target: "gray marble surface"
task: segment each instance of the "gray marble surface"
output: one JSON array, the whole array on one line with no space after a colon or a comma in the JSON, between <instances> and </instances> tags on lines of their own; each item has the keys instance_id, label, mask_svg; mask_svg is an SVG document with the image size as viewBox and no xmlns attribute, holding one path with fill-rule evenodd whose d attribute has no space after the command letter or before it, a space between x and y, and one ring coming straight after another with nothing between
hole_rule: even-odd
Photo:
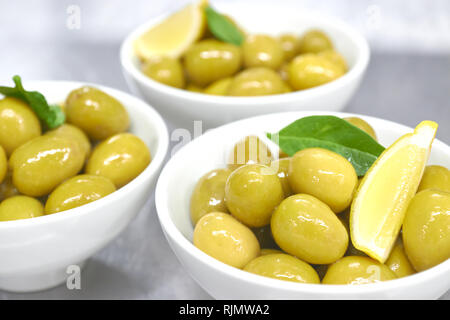
<instances>
[{"instance_id":1,"label":"gray marble surface","mask_svg":"<svg viewBox=\"0 0 450 320\"><path fill-rule=\"evenodd\" d=\"M323 10L347 20L368 36L373 50L372 59L361 87L347 107L346 111L376 116L412 126L424 119L437 120L441 125L438 132L438 138L450 144L450 46L448 35L450 16L450 2L446 1L414 1L382 1L335 1L296 1L296 5ZM0 0L0 83L8 83L13 74L19 74L29 80L46 79L91 81L129 91L122 76L118 55L121 40L132 28L152 16L179 5L187 1L59 1L16 1ZM13 294L0 291L0 299L210 299L211 297L196 284L184 270L170 249L163 235L155 210L153 195L137 217L121 235L89 261L82 273L82 289L70 291L63 286L42 292L29 294ZM65 26L67 16L66 9L70 4L79 4L85 21L79 31L69 30ZM25 25L14 23L18 15L7 12L21 12L21 19ZM279 1L275 5L293 5L294 1ZM414 19L422 28L408 28ZM423 28L434 31L427 39L423 32ZM378 12L378 21L369 15ZM361 17L369 21L372 27L368 27ZM421 7L428 10L418 10L411 3ZM441 299L450 299L449 291ZM394 35L389 33L391 28L395 29ZM119 20L124 14L128 19Z\"/></svg>"}]
</instances>

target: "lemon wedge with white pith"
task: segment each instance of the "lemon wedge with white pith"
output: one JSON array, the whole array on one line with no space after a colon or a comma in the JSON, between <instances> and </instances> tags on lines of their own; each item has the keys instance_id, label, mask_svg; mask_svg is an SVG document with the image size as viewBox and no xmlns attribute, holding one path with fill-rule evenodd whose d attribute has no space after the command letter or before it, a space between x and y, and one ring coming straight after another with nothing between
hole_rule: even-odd
<instances>
[{"instance_id":1,"label":"lemon wedge with white pith","mask_svg":"<svg viewBox=\"0 0 450 320\"><path fill-rule=\"evenodd\" d=\"M350 221L350 231L353 245L373 258L383 263L387 259L400 230L408 205L415 194L421 179L438 126L434 121L423 121L415 129L413 133L406 134L399 139L382 153L366 174L359 187L351 208Z\"/></svg>"},{"instance_id":2,"label":"lemon wedge with white pith","mask_svg":"<svg viewBox=\"0 0 450 320\"><path fill-rule=\"evenodd\" d=\"M202 0L195 3L190 4L166 18L161 22L145 32L137 38L134 44L136 54L142 60L146 60L156 56L167 56L176 58L183 54L188 48L204 34L206 27L206 18L204 13L204 9L207 4L207 1Z\"/></svg>"}]
</instances>

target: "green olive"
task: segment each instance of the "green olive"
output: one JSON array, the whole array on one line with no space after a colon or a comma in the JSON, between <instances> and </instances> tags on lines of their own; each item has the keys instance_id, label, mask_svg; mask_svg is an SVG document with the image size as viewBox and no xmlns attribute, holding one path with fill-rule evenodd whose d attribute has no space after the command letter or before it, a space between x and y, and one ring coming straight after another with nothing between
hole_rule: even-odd
<instances>
[{"instance_id":1,"label":"green olive","mask_svg":"<svg viewBox=\"0 0 450 320\"><path fill-rule=\"evenodd\" d=\"M6 176L8 169L8 162L6 154L2 146L0 144L0 184L1 184Z\"/></svg>"},{"instance_id":2,"label":"green olive","mask_svg":"<svg viewBox=\"0 0 450 320\"><path fill-rule=\"evenodd\" d=\"M6 175L2 183L0 183L0 202L10 197L15 196L20 194L16 187L14 185L12 181L12 174L11 170L8 170Z\"/></svg>"},{"instance_id":3,"label":"green olive","mask_svg":"<svg viewBox=\"0 0 450 320\"><path fill-rule=\"evenodd\" d=\"M255 236L250 229L235 219L231 215L219 212L213 212L202 217L195 226L193 238L193 242L195 246L207 254L216 259L231 266L238 268L242 268L260 254L260 246Z\"/></svg>"},{"instance_id":4,"label":"green olive","mask_svg":"<svg viewBox=\"0 0 450 320\"><path fill-rule=\"evenodd\" d=\"M426 167L423 174L422 179L418 188L418 192L423 190L432 188L441 190L446 192L450 192L450 170L444 167L437 165L431 165Z\"/></svg>"},{"instance_id":5,"label":"green olive","mask_svg":"<svg viewBox=\"0 0 450 320\"><path fill-rule=\"evenodd\" d=\"M223 96L227 96L229 88L233 78L229 77L228 77L216 81L209 85L203 92L207 94Z\"/></svg>"},{"instance_id":6,"label":"green olive","mask_svg":"<svg viewBox=\"0 0 450 320\"><path fill-rule=\"evenodd\" d=\"M84 174L78 175L67 180L58 186L49 196L45 205L45 214L51 214L82 206L83 205L97 200L115 191L116 189L113 183L108 179L104 177Z\"/></svg>"},{"instance_id":7,"label":"green olive","mask_svg":"<svg viewBox=\"0 0 450 320\"><path fill-rule=\"evenodd\" d=\"M279 94L287 92L287 86L279 74L273 70L263 67L256 67L247 69L241 72L234 77L229 87L228 95L233 96L258 96Z\"/></svg>"},{"instance_id":8,"label":"green olive","mask_svg":"<svg viewBox=\"0 0 450 320\"><path fill-rule=\"evenodd\" d=\"M263 276L280 280L304 283L320 284L320 280L316 271L307 263L299 259L289 255L281 253L282 254L274 254L264 255L256 258L246 265L243 270L245 271Z\"/></svg>"},{"instance_id":9,"label":"green olive","mask_svg":"<svg viewBox=\"0 0 450 320\"><path fill-rule=\"evenodd\" d=\"M302 90L311 88L325 84L338 78L344 74L341 67L328 60L327 58L313 54L302 54L293 59L288 68L288 81L291 87L295 90Z\"/></svg>"},{"instance_id":10,"label":"green olive","mask_svg":"<svg viewBox=\"0 0 450 320\"><path fill-rule=\"evenodd\" d=\"M90 87L82 87L72 91L68 96L65 103L66 109L67 121L81 129L92 139L97 140L103 140L115 134L123 132L127 130L129 126L129 119L127 111L122 104L118 100L106 93L98 89Z\"/></svg>"},{"instance_id":11,"label":"green olive","mask_svg":"<svg viewBox=\"0 0 450 320\"><path fill-rule=\"evenodd\" d=\"M450 193L436 189L426 189L416 194L409 205L404 219L402 233L403 241L406 253L411 263L416 271L422 271L430 268L450 258Z\"/></svg>"},{"instance_id":12,"label":"green olive","mask_svg":"<svg viewBox=\"0 0 450 320\"><path fill-rule=\"evenodd\" d=\"M268 248L265 248L260 250L260 255L262 256L272 254L282 254L283 252L281 250Z\"/></svg>"},{"instance_id":13,"label":"green olive","mask_svg":"<svg viewBox=\"0 0 450 320\"><path fill-rule=\"evenodd\" d=\"M259 243L262 248L278 248L278 247L273 238L271 230L270 225L268 225L261 227L257 228L253 228L251 229L255 235L258 240Z\"/></svg>"},{"instance_id":14,"label":"green olive","mask_svg":"<svg viewBox=\"0 0 450 320\"><path fill-rule=\"evenodd\" d=\"M400 237L395 244L388 258L384 264L389 267L396 275L399 278L403 277L408 276L415 273L415 271L413 267L409 261L407 256L404 250L403 244Z\"/></svg>"},{"instance_id":15,"label":"green olive","mask_svg":"<svg viewBox=\"0 0 450 320\"><path fill-rule=\"evenodd\" d=\"M348 68L347 64L344 58L341 54L334 50L327 50L325 51L319 52L318 55L327 59L341 68L342 72L345 73L347 72Z\"/></svg>"},{"instance_id":16,"label":"green olive","mask_svg":"<svg viewBox=\"0 0 450 320\"><path fill-rule=\"evenodd\" d=\"M195 84L199 86L204 86L223 78L232 76L234 74L241 68L241 52L240 48L231 44L222 42L215 40L202 40L191 47L186 53L184 59L184 64L186 72L190 80Z\"/></svg>"},{"instance_id":17,"label":"green olive","mask_svg":"<svg viewBox=\"0 0 450 320\"><path fill-rule=\"evenodd\" d=\"M326 274L322 281L323 284L352 285L357 285L373 283L396 279L395 274L385 265L368 257L352 256L347 256L329 266Z\"/></svg>"},{"instance_id":18,"label":"green olive","mask_svg":"<svg viewBox=\"0 0 450 320\"><path fill-rule=\"evenodd\" d=\"M192 83L188 83L190 84L187 84L186 89L188 91L199 93L203 93L204 91L204 89L203 88Z\"/></svg>"},{"instance_id":19,"label":"green olive","mask_svg":"<svg viewBox=\"0 0 450 320\"><path fill-rule=\"evenodd\" d=\"M242 49L244 65L247 68L260 67L264 67L274 69L278 69L284 61L283 49L280 42L276 39L270 36L266 35L251 35L247 37L242 45Z\"/></svg>"},{"instance_id":20,"label":"green olive","mask_svg":"<svg viewBox=\"0 0 450 320\"><path fill-rule=\"evenodd\" d=\"M220 212L229 213L225 203L225 185L229 175L231 174L231 170L227 169L218 169L209 172L200 178L195 187L190 202L190 209L191 219L194 225L196 224L201 217L211 212Z\"/></svg>"},{"instance_id":21,"label":"green olive","mask_svg":"<svg viewBox=\"0 0 450 320\"><path fill-rule=\"evenodd\" d=\"M282 186L276 171L267 166L256 164L249 164L236 169L228 178L225 189L225 195L227 206L231 214L246 225L250 227L261 227L269 224L273 210L280 204L284 197Z\"/></svg>"},{"instance_id":22,"label":"green olive","mask_svg":"<svg viewBox=\"0 0 450 320\"><path fill-rule=\"evenodd\" d=\"M358 180L355 169L349 161L340 155L326 149L316 148L309 148L297 152L292 158L290 164L288 177L290 185L294 193L305 193L314 196L329 206L334 212L339 213L346 209L350 204L352 200Z\"/></svg>"},{"instance_id":23,"label":"green olive","mask_svg":"<svg viewBox=\"0 0 450 320\"><path fill-rule=\"evenodd\" d=\"M0 144L9 157L15 149L30 140L41 135L41 128L40 123L37 117L30 107L24 101L11 97L7 97L0 100Z\"/></svg>"},{"instance_id":24,"label":"green olive","mask_svg":"<svg viewBox=\"0 0 450 320\"><path fill-rule=\"evenodd\" d=\"M269 165L273 158L271 153L267 145L256 136L247 136L242 140L236 143L230 156L228 162L228 166L232 171L243 165L248 164L260 164Z\"/></svg>"},{"instance_id":25,"label":"green olive","mask_svg":"<svg viewBox=\"0 0 450 320\"><path fill-rule=\"evenodd\" d=\"M65 180L75 175L82 169L85 159L85 154L76 141L62 137L44 135L33 139L15 150L8 161L13 173L13 183L20 192L25 195L37 197L47 195L57 186Z\"/></svg>"},{"instance_id":26,"label":"green olive","mask_svg":"<svg viewBox=\"0 0 450 320\"><path fill-rule=\"evenodd\" d=\"M285 197L287 197L293 194L292 188L290 187L288 179L288 175L290 163L291 158L280 158L282 159L275 160L271 162L271 167L277 170L277 174L281 182Z\"/></svg>"},{"instance_id":27,"label":"green olive","mask_svg":"<svg viewBox=\"0 0 450 320\"><path fill-rule=\"evenodd\" d=\"M299 39L296 35L290 34L283 34L279 37L279 41L281 45L281 47L283 51L284 60L287 61L291 60L293 58L297 55L299 51L299 47L300 43Z\"/></svg>"},{"instance_id":28,"label":"green olive","mask_svg":"<svg viewBox=\"0 0 450 320\"><path fill-rule=\"evenodd\" d=\"M279 74L283 81L288 81L288 76L289 78L288 72L289 68L289 64L290 63L286 62L282 64L282 65L278 71Z\"/></svg>"},{"instance_id":29,"label":"green olive","mask_svg":"<svg viewBox=\"0 0 450 320\"><path fill-rule=\"evenodd\" d=\"M370 135L373 139L377 140L377 137L374 129L364 120L360 118L356 117L349 117L345 118L342 118L345 120L363 131Z\"/></svg>"},{"instance_id":30,"label":"green olive","mask_svg":"<svg viewBox=\"0 0 450 320\"><path fill-rule=\"evenodd\" d=\"M300 39L299 48L299 53L318 53L324 51L333 49L333 45L331 41L327 35L323 32L319 30L310 30L303 35Z\"/></svg>"},{"instance_id":31,"label":"green olive","mask_svg":"<svg viewBox=\"0 0 450 320\"><path fill-rule=\"evenodd\" d=\"M86 173L90 174L103 176L110 179L115 185L118 188L122 187L138 176L149 164L151 160L151 155L149 149L141 139L130 133L121 133L111 137L97 145L93 151L86 165Z\"/></svg>"},{"instance_id":32,"label":"green olive","mask_svg":"<svg viewBox=\"0 0 450 320\"><path fill-rule=\"evenodd\" d=\"M5 200L0 203L0 221L7 221L25 219L37 217L43 215L44 211L42 204L37 200L31 197L18 195L11 197Z\"/></svg>"},{"instance_id":33,"label":"green olive","mask_svg":"<svg viewBox=\"0 0 450 320\"><path fill-rule=\"evenodd\" d=\"M276 242L282 250L301 259L302 260L314 264L329 264L334 262L343 256L346 251L348 243L348 234L344 226L328 206L312 196L304 194L298 194L289 197L282 202L275 211L271 219L271 227L273 236Z\"/></svg>"},{"instance_id":34,"label":"green olive","mask_svg":"<svg viewBox=\"0 0 450 320\"><path fill-rule=\"evenodd\" d=\"M184 72L181 64L179 60L174 58L166 57L155 57L148 60L143 64L142 68L142 72L147 76L161 83L174 87L179 88L183 88L185 85Z\"/></svg>"},{"instance_id":35,"label":"green olive","mask_svg":"<svg viewBox=\"0 0 450 320\"><path fill-rule=\"evenodd\" d=\"M86 157L88 157L90 153L91 149L91 144L86 134L82 130L75 126L70 124L66 123L53 130L49 131L44 135L49 136L53 136L66 138L78 142Z\"/></svg>"}]
</instances>

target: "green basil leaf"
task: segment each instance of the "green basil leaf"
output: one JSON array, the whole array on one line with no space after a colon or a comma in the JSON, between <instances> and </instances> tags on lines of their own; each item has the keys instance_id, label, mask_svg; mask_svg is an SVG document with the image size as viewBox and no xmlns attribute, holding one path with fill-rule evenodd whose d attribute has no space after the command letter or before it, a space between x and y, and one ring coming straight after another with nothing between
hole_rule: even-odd
<instances>
[{"instance_id":1,"label":"green basil leaf","mask_svg":"<svg viewBox=\"0 0 450 320\"><path fill-rule=\"evenodd\" d=\"M227 17L219 13L210 7L209 6L205 8L205 11L208 27L211 32L217 39L239 46L243 43L244 39L244 35L242 33L232 22L227 19Z\"/></svg>"},{"instance_id":2,"label":"green basil leaf","mask_svg":"<svg viewBox=\"0 0 450 320\"><path fill-rule=\"evenodd\" d=\"M340 118L333 116L310 116L298 120L292 123L275 134L267 134L268 137L279 144L281 150L292 157L297 151L309 148L323 148L338 153L347 159L354 167L358 176L363 176L380 154L384 151L384 147L379 144L369 135L355 126Z\"/></svg>"},{"instance_id":3,"label":"green basil leaf","mask_svg":"<svg viewBox=\"0 0 450 320\"><path fill-rule=\"evenodd\" d=\"M0 94L7 96L14 97L23 101L27 103L36 114L41 121L43 123L50 129L56 128L65 122L65 115L61 108L57 105L49 105L46 100L44 96L40 93L36 91L27 91L23 88L20 77L16 75L17 76L12 77L16 87L8 87L0 86Z\"/></svg>"}]
</instances>

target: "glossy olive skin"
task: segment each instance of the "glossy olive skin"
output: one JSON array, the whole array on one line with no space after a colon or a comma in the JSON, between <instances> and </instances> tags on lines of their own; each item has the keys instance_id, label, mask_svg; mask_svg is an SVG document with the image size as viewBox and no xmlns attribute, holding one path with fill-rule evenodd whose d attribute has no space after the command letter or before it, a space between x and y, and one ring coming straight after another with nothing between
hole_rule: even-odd
<instances>
[{"instance_id":1,"label":"glossy olive skin","mask_svg":"<svg viewBox=\"0 0 450 320\"><path fill-rule=\"evenodd\" d=\"M85 154L81 149L79 144L74 140L61 137L51 136L44 135L36 138L19 147L14 151L9 160L9 164L13 174L13 183L20 192L25 195L37 197L47 195L58 185L65 180L77 174L83 166L85 159Z\"/></svg>"},{"instance_id":2,"label":"glossy olive skin","mask_svg":"<svg viewBox=\"0 0 450 320\"><path fill-rule=\"evenodd\" d=\"M291 158L280 158L282 159L275 160L271 162L271 167L277 170L277 174L281 182L285 197L287 197L293 194L292 188L291 188L288 180L288 176L290 163Z\"/></svg>"},{"instance_id":3,"label":"glossy olive skin","mask_svg":"<svg viewBox=\"0 0 450 320\"><path fill-rule=\"evenodd\" d=\"M241 72L234 77L229 87L228 95L233 96L258 96L278 94L284 93L288 91L288 88L278 73L268 68L261 67L247 69Z\"/></svg>"},{"instance_id":4,"label":"glossy olive skin","mask_svg":"<svg viewBox=\"0 0 450 320\"><path fill-rule=\"evenodd\" d=\"M236 169L229 177L226 184L225 191L226 204L231 214L241 222L250 227L261 227L269 224L272 213L275 208L284 199L284 195L281 183L275 171L269 167L257 164L249 164Z\"/></svg>"},{"instance_id":5,"label":"glossy olive skin","mask_svg":"<svg viewBox=\"0 0 450 320\"><path fill-rule=\"evenodd\" d=\"M68 96L65 102L67 121L81 129L93 140L103 140L115 134L123 132L127 130L129 126L129 117L127 112L123 105L118 100L106 93L98 89L91 87L82 87L72 91Z\"/></svg>"},{"instance_id":6,"label":"glossy olive skin","mask_svg":"<svg viewBox=\"0 0 450 320\"><path fill-rule=\"evenodd\" d=\"M364 120L360 118L356 117L349 117L345 118L342 118L353 125L357 127L368 134L375 140L377 140L377 137L374 129Z\"/></svg>"},{"instance_id":7,"label":"glossy olive skin","mask_svg":"<svg viewBox=\"0 0 450 320\"><path fill-rule=\"evenodd\" d=\"M416 271L422 271L430 268L450 258L450 193L435 189L426 189L416 194L410 203L403 223L402 235L405 251L411 263Z\"/></svg>"},{"instance_id":8,"label":"glossy olive skin","mask_svg":"<svg viewBox=\"0 0 450 320\"><path fill-rule=\"evenodd\" d=\"M84 174L78 175L67 180L58 186L49 196L45 204L45 214L51 214L82 206L83 205L97 200L115 191L116 189L113 183L108 179L104 177Z\"/></svg>"},{"instance_id":9,"label":"glossy olive skin","mask_svg":"<svg viewBox=\"0 0 450 320\"><path fill-rule=\"evenodd\" d=\"M49 131L44 134L47 136L53 136L66 138L77 142L87 158L91 151L91 144L86 134L82 130L75 126L70 124L66 123L53 130Z\"/></svg>"},{"instance_id":10,"label":"glossy olive skin","mask_svg":"<svg viewBox=\"0 0 450 320\"><path fill-rule=\"evenodd\" d=\"M6 176L8 168L8 162L6 154L2 146L0 144L0 184L1 184Z\"/></svg>"},{"instance_id":11,"label":"glossy olive skin","mask_svg":"<svg viewBox=\"0 0 450 320\"><path fill-rule=\"evenodd\" d=\"M302 90L311 88L325 84L338 78L344 74L344 72L341 67L330 61L326 58L315 54L302 54L292 60L288 67L288 84L295 90Z\"/></svg>"},{"instance_id":12,"label":"glossy olive skin","mask_svg":"<svg viewBox=\"0 0 450 320\"><path fill-rule=\"evenodd\" d=\"M108 178L119 188L128 183L139 175L149 164L151 160L151 155L149 149L141 139L130 133L120 133L105 140L96 146L91 155L87 163L85 172L88 174L99 175Z\"/></svg>"},{"instance_id":13,"label":"glossy olive skin","mask_svg":"<svg viewBox=\"0 0 450 320\"><path fill-rule=\"evenodd\" d=\"M316 271L308 264L295 257L283 253L279 254L274 254L264 255L256 258L246 265L243 270L248 272L275 279L294 282L319 284L320 280Z\"/></svg>"},{"instance_id":14,"label":"glossy olive skin","mask_svg":"<svg viewBox=\"0 0 450 320\"><path fill-rule=\"evenodd\" d=\"M395 274L399 278L403 277L408 276L415 273L415 271L413 267L409 261L404 249L403 243L402 243L401 239L398 239L393 248L388 258L384 264L389 267Z\"/></svg>"},{"instance_id":15,"label":"glossy olive skin","mask_svg":"<svg viewBox=\"0 0 450 320\"><path fill-rule=\"evenodd\" d=\"M13 185L12 178L12 173L9 169L2 183L0 183L0 201L2 201L7 198L20 194L16 187Z\"/></svg>"},{"instance_id":16,"label":"glossy olive skin","mask_svg":"<svg viewBox=\"0 0 450 320\"><path fill-rule=\"evenodd\" d=\"M329 264L334 262L343 256L346 251L349 239L348 234L344 226L328 206L319 200L312 196L304 194L298 194L289 197L282 201L272 216L271 221L271 227L273 236L276 242L282 250L301 259L302 260L314 264Z\"/></svg>"},{"instance_id":17,"label":"glossy olive skin","mask_svg":"<svg viewBox=\"0 0 450 320\"><path fill-rule=\"evenodd\" d=\"M203 92L206 94L214 95L225 96L228 94L229 88L233 79L232 77L228 77L216 81L209 85Z\"/></svg>"},{"instance_id":18,"label":"glossy olive skin","mask_svg":"<svg viewBox=\"0 0 450 320\"><path fill-rule=\"evenodd\" d=\"M193 45L186 53L184 59L184 67L190 81L199 86L205 86L220 79L231 76L237 72L240 68L242 63L241 49L238 47L228 43L208 39L199 42Z\"/></svg>"},{"instance_id":19,"label":"glossy olive skin","mask_svg":"<svg viewBox=\"0 0 450 320\"><path fill-rule=\"evenodd\" d=\"M247 37L242 45L242 49L244 65L246 68L261 67L265 67L273 69L278 69L284 61L284 56L283 49L280 42L276 39L270 36L257 34L258 35L251 35Z\"/></svg>"},{"instance_id":20,"label":"glossy olive skin","mask_svg":"<svg viewBox=\"0 0 450 320\"><path fill-rule=\"evenodd\" d=\"M299 51L299 47L300 43L299 39L296 35L290 34L281 34L279 38L279 42L280 42L283 53L284 59L285 61L289 61L297 55Z\"/></svg>"},{"instance_id":21,"label":"glossy olive skin","mask_svg":"<svg viewBox=\"0 0 450 320\"><path fill-rule=\"evenodd\" d=\"M238 221L229 214L217 212L213 212L202 217L195 226L193 237L193 242L195 246L207 254L216 259L231 266L238 268L243 268L249 262L255 258L260 254L260 247L256 238L250 229Z\"/></svg>"},{"instance_id":22,"label":"glossy olive skin","mask_svg":"<svg viewBox=\"0 0 450 320\"><path fill-rule=\"evenodd\" d=\"M322 281L323 284L354 285L358 285L374 283L396 279L395 275L386 265L382 264L377 261L367 257L353 256L347 256L329 266L326 274Z\"/></svg>"},{"instance_id":23,"label":"glossy olive skin","mask_svg":"<svg viewBox=\"0 0 450 320\"><path fill-rule=\"evenodd\" d=\"M318 53L318 56L323 57L327 59L331 62L340 67L343 73L346 73L348 70L347 62L341 54L334 50L327 50Z\"/></svg>"},{"instance_id":24,"label":"glossy olive skin","mask_svg":"<svg viewBox=\"0 0 450 320\"><path fill-rule=\"evenodd\" d=\"M167 85L177 88L182 88L185 86L185 82L184 73L181 62L177 59L172 58L168 57L156 57L146 61L142 66L142 71L145 75L154 80Z\"/></svg>"},{"instance_id":25,"label":"glossy olive skin","mask_svg":"<svg viewBox=\"0 0 450 320\"><path fill-rule=\"evenodd\" d=\"M228 166L232 171L243 165L248 164L260 164L269 165L273 158L271 153L267 145L256 136L247 136L242 140L236 143L229 157L228 162Z\"/></svg>"},{"instance_id":26,"label":"glossy olive skin","mask_svg":"<svg viewBox=\"0 0 450 320\"><path fill-rule=\"evenodd\" d=\"M446 192L450 192L450 170L442 166L434 165L430 165L425 168L422 179L418 188L418 192L423 190L432 188L441 190Z\"/></svg>"},{"instance_id":27,"label":"glossy olive skin","mask_svg":"<svg viewBox=\"0 0 450 320\"><path fill-rule=\"evenodd\" d=\"M41 135L41 128L40 123L37 117L30 107L24 101L10 97L0 99L0 144L9 157L15 149L30 140Z\"/></svg>"},{"instance_id":28,"label":"glossy olive skin","mask_svg":"<svg viewBox=\"0 0 450 320\"><path fill-rule=\"evenodd\" d=\"M273 238L271 230L270 225L265 225L267 226L257 228L253 228L251 229L255 235L262 249L263 248L272 248L277 249L278 247Z\"/></svg>"},{"instance_id":29,"label":"glossy olive skin","mask_svg":"<svg viewBox=\"0 0 450 320\"><path fill-rule=\"evenodd\" d=\"M43 215L44 211L42 204L37 200L31 197L18 195L11 197L5 200L0 203L0 221L7 221L25 219L37 217Z\"/></svg>"},{"instance_id":30,"label":"glossy olive skin","mask_svg":"<svg viewBox=\"0 0 450 320\"><path fill-rule=\"evenodd\" d=\"M228 169L218 169L209 172L200 178L195 187L191 197L190 206L191 221L195 225L201 217L211 212L220 212L229 213L225 201L225 185L228 178L232 171Z\"/></svg>"},{"instance_id":31,"label":"glossy olive skin","mask_svg":"<svg viewBox=\"0 0 450 320\"><path fill-rule=\"evenodd\" d=\"M282 80L287 81L289 76L288 72L289 68L289 62L286 62L282 64L278 71L279 74L282 79Z\"/></svg>"},{"instance_id":32,"label":"glossy olive skin","mask_svg":"<svg viewBox=\"0 0 450 320\"><path fill-rule=\"evenodd\" d=\"M333 45L331 41L327 35L323 32L319 30L310 30L303 35L300 39L299 46L299 53L318 53L324 51L333 49Z\"/></svg>"},{"instance_id":33,"label":"glossy olive skin","mask_svg":"<svg viewBox=\"0 0 450 320\"><path fill-rule=\"evenodd\" d=\"M297 152L291 159L288 176L290 185L294 193L306 193L314 196L329 206L333 211L337 213L341 212L349 206L353 198L358 180L355 170L349 161L340 155L329 150L318 148L309 148Z\"/></svg>"}]
</instances>

